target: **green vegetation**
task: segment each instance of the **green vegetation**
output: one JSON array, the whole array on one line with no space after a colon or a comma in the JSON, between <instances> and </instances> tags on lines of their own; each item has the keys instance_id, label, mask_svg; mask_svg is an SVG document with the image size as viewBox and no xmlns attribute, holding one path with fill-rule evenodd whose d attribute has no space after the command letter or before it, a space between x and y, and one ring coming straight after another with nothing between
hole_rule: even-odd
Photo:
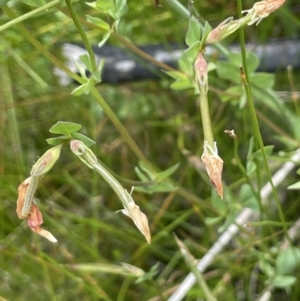
<instances>
[{"instance_id":1,"label":"green vegetation","mask_svg":"<svg viewBox=\"0 0 300 301\"><path fill-rule=\"evenodd\" d=\"M57 301L80 300L139 301L178 300L179 286L191 271L196 279L183 294L184 300L300 300L299 174L298 170L300 137L299 72L291 70L277 70L275 74L256 72L259 61L255 54L244 50L247 41L264 42L268 39L295 38L300 36L300 19L297 1L290 1L261 20L250 4L242 9L240 0L236 3L218 0L214 2L165 0L153 1L99 0L95 2L51 0L0 0L0 201L0 301L46 300ZM146 80L117 85L101 84L104 60L97 62L91 46L108 43L139 55L157 65L164 71L159 80ZM178 61L178 69L169 68L142 53L135 46L156 43L170 48L173 41L187 48ZM60 45L65 42L83 43L88 53L82 57L78 75L70 70L60 52ZM68 86L60 86L53 68L62 69L74 82ZM209 57L204 53L207 43L215 47L216 55ZM240 45L241 53L231 53L227 46L234 42ZM231 16L220 31L212 29ZM209 257L212 245L216 256ZM195 258L202 259L196 269ZM284 97L279 97L278 91L285 91ZM41 229L41 211L44 222ZM242 15L242 10L251 10ZM226 56L221 61L218 55Z\"/></svg>"}]
</instances>

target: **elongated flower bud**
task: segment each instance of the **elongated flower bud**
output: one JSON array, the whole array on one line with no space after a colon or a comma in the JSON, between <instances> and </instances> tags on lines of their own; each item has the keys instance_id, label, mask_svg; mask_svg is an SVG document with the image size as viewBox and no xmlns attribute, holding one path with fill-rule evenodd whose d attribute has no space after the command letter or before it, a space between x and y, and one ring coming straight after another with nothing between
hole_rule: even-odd
<instances>
[{"instance_id":1,"label":"elongated flower bud","mask_svg":"<svg viewBox=\"0 0 300 301\"><path fill-rule=\"evenodd\" d=\"M51 169L58 159L60 155L62 144L60 144L46 151L44 155L38 159L38 160L32 167L30 175L33 176L38 177L45 174L46 173Z\"/></svg>"},{"instance_id":2,"label":"elongated flower bud","mask_svg":"<svg viewBox=\"0 0 300 301\"><path fill-rule=\"evenodd\" d=\"M262 19L266 17L273 12L283 5L286 0L263 0L265 1L256 2L251 9L242 11L247 14L239 19L235 20L231 17L227 19L222 22L214 29L210 32L206 40L206 44L210 44L218 42L224 39L230 35L241 27L246 25L250 25L254 24L258 25Z\"/></svg>"},{"instance_id":3,"label":"elongated flower bud","mask_svg":"<svg viewBox=\"0 0 300 301\"><path fill-rule=\"evenodd\" d=\"M203 91L203 87L206 94L208 90L208 76L207 63L202 53L200 51L196 59L194 66L196 78L196 80L199 86L199 90L202 91Z\"/></svg>"},{"instance_id":4,"label":"elongated flower bud","mask_svg":"<svg viewBox=\"0 0 300 301\"><path fill-rule=\"evenodd\" d=\"M223 160L219 157L218 152L216 145L216 141L214 144L214 150L208 145L207 141L205 141L204 146L204 150L202 155L201 158L206 168L206 170L211 182L216 190L219 196L223 199L223 191L222 178Z\"/></svg>"}]
</instances>

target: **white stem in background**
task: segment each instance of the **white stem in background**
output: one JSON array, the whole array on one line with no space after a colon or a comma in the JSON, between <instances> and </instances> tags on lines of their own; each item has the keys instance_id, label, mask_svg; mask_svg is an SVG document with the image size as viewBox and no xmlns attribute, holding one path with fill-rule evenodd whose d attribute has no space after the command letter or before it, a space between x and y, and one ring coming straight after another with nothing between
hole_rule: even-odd
<instances>
[{"instance_id":1,"label":"white stem in background","mask_svg":"<svg viewBox=\"0 0 300 301\"><path fill-rule=\"evenodd\" d=\"M197 262L197 268L202 274L205 270L211 263L217 254L219 254L222 250L238 232L240 226L242 226L246 224L253 213L252 209L244 208L240 213L233 224L231 224L228 228L219 238L205 255ZM289 161L284 164L275 174L272 178L273 183L276 188L286 177L291 170L296 166L296 162L300 160L300 149L298 149ZM179 301L183 299L194 284L196 280L194 273L189 273L188 275L175 291L170 297L167 301ZM270 183L267 183L262 189L260 195L264 203L268 197L272 191L272 187Z\"/></svg>"}]
</instances>

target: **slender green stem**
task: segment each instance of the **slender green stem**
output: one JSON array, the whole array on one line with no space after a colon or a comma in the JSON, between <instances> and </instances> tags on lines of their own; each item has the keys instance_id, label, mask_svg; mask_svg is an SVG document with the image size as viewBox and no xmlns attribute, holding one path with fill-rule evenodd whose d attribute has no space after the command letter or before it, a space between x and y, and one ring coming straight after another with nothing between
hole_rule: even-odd
<instances>
[{"instance_id":1,"label":"slender green stem","mask_svg":"<svg viewBox=\"0 0 300 301\"><path fill-rule=\"evenodd\" d=\"M6 29L27 19L28 19L45 10L48 9L53 6L57 5L60 1L61 0L54 0L38 8L31 11L16 18L8 22L1 26L0 27L0 32L1 32Z\"/></svg>"},{"instance_id":2,"label":"slender green stem","mask_svg":"<svg viewBox=\"0 0 300 301\"><path fill-rule=\"evenodd\" d=\"M119 35L115 32L111 32L111 37L115 39L121 43L127 48L131 50L131 51L139 56L144 59L150 62L164 70L172 71L176 71L178 69L173 68L166 64L159 61L158 61L148 54L137 47L131 42L125 38ZM92 29L102 32L100 28L84 19L80 18L78 18L78 19L82 25L83 24ZM67 16L70 17L70 16L69 12L59 6L58 5L58 9ZM107 32L103 30L103 34Z\"/></svg>"},{"instance_id":3,"label":"slender green stem","mask_svg":"<svg viewBox=\"0 0 300 301\"><path fill-rule=\"evenodd\" d=\"M37 189L39 181L39 177L33 176L31 176L30 181L27 192L25 198L22 210L21 209L21 214L24 218L28 216L30 212L32 203L33 203L35 193Z\"/></svg>"},{"instance_id":4,"label":"slender green stem","mask_svg":"<svg viewBox=\"0 0 300 301\"><path fill-rule=\"evenodd\" d=\"M243 27L239 27L240 44L242 57L242 61L244 73L244 76L242 76L242 79L246 93L251 116L252 120L254 135L258 143L260 149L262 153L264 165L270 183L272 188L272 192L274 197L279 217L283 225L285 234L289 240L288 230L284 215L281 206L279 198L273 182L271 172L267 160L266 154L264 150L264 146L255 110L252 93L250 86L248 69L247 65L245 43L244 31ZM238 14L239 18L243 17L241 13L242 11L242 5L241 0L237 0Z\"/></svg>"},{"instance_id":5,"label":"slender green stem","mask_svg":"<svg viewBox=\"0 0 300 301\"><path fill-rule=\"evenodd\" d=\"M39 84L42 88L44 88L48 87L48 84L31 68L17 53L6 41L4 38L0 37L0 40L3 45L4 45L6 50L8 50L8 52L15 60L18 64L20 66Z\"/></svg>"},{"instance_id":6,"label":"slender green stem","mask_svg":"<svg viewBox=\"0 0 300 301\"><path fill-rule=\"evenodd\" d=\"M134 202L131 196L123 187L112 175L109 171L104 168L98 160L94 153L87 147L85 145L82 141L76 140L71 140L71 149L74 154L78 156L80 160L84 162L87 166L93 169L102 176L104 180L108 183L118 196L124 207L127 208L130 203Z\"/></svg>"},{"instance_id":7,"label":"slender green stem","mask_svg":"<svg viewBox=\"0 0 300 301\"><path fill-rule=\"evenodd\" d=\"M79 76L75 73L71 71L68 67L49 52L39 41L35 39L25 27L21 24L17 24L17 26L20 31L25 39L26 39L40 52L46 57L56 66L65 72L72 78L78 82L82 84L86 82ZM6 5L5 4L2 8L5 13L11 18L15 18L15 15L10 8Z\"/></svg>"},{"instance_id":8,"label":"slender green stem","mask_svg":"<svg viewBox=\"0 0 300 301\"><path fill-rule=\"evenodd\" d=\"M247 173L245 169L240 160L238 152L238 138L237 138L235 139L234 140L234 154L236 161L237 165L239 168L242 174L250 186L253 193L255 197L258 201L259 202L260 212L263 213L263 208L261 198L259 193L257 193L252 184L250 178Z\"/></svg>"},{"instance_id":9,"label":"slender green stem","mask_svg":"<svg viewBox=\"0 0 300 301\"><path fill-rule=\"evenodd\" d=\"M175 0L164 0L164 2L171 6L174 11L175 11L184 18L187 19L191 18L190 17L190 13L188 9L182 5L179 1Z\"/></svg>"},{"instance_id":10,"label":"slender green stem","mask_svg":"<svg viewBox=\"0 0 300 301\"><path fill-rule=\"evenodd\" d=\"M201 272L197 269L196 262L196 261L189 251L189 249L185 246L183 242L181 242L175 235L175 239L182 255L185 261L185 262L191 271L195 276L198 284L203 291L204 294L206 298L206 300L211 301L217 301L207 284Z\"/></svg>"},{"instance_id":11,"label":"slender green stem","mask_svg":"<svg viewBox=\"0 0 300 301\"><path fill-rule=\"evenodd\" d=\"M270 225L278 227L282 227L282 222L275 221L269 220L263 220L265 221L254 222L250 222L249 221L248 226L252 227L253 226L260 226L258 227L264 226L268 226ZM293 224L292 222L287 222L286 224L289 226Z\"/></svg>"},{"instance_id":12,"label":"slender green stem","mask_svg":"<svg viewBox=\"0 0 300 301\"><path fill-rule=\"evenodd\" d=\"M214 149L214 140L209 112L209 108L208 103L206 87L199 84L200 93L199 100L200 104L200 108L202 123L204 136L204 140L207 141L211 148Z\"/></svg>"},{"instance_id":13,"label":"slender green stem","mask_svg":"<svg viewBox=\"0 0 300 301\"><path fill-rule=\"evenodd\" d=\"M97 70L97 67L95 55L86 34L85 33L82 26L78 19L73 7L72 4L71 0L65 0L68 8L69 10L74 23L81 37L85 47L89 55L91 61L92 69L91 71L93 72Z\"/></svg>"},{"instance_id":14,"label":"slender green stem","mask_svg":"<svg viewBox=\"0 0 300 301\"><path fill-rule=\"evenodd\" d=\"M15 108L14 107L14 100L12 88L12 84L10 76L8 67L6 62L3 62L0 66L0 81L1 85L0 90L0 98L4 100L5 104L8 108L6 111L7 117L7 130L11 140L8 144L11 144L13 147L13 152L15 164L17 172L21 175L23 174L25 168L24 167L23 155L18 124L18 122ZM2 125L4 126L4 120Z\"/></svg>"}]
</instances>

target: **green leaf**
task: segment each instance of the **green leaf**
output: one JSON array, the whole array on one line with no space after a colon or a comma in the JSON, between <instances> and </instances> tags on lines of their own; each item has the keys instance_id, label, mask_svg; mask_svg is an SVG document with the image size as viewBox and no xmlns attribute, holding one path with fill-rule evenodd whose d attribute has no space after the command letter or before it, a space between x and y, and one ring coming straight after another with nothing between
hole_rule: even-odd
<instances>
[{"instance_id":1,"label":"green leaf","mask_svg":"<svg viewBox=\"0 0 300 301\"><path fill-rule=\"evenodd\" d=\"M204 27L201 39L200 45L201 49L203 49L206 43L207 36L208 36L211 31L211 27L207 21L206 20Z\"/></svg>"},{"instance_id":2,"label":"green leaf","mask_svg":"<svg viewBox=\"0 0 300 301\"><path fill-rule=\"evenodd\" d=\"M0 7L1 7L8 3L10 0L0 0Z\"/></svg>"},{"instance_id":3,"label":"green leaf","mask_svg":"<svg viewBox=\"0 0 300 301\"><path fill-rule=\"evenodd\" d=\"M259 64L259 59L257 55L254 52L248 51L246 53L246 60L249 74L253 73L258 68Z\"/></svg>"},{"instance_id":4,"label":"green leaf","mask_svg":"<svg viewBox=\"0 0 300 301\"><path fill-rule=\"evenodd\" d=\"M147 186L137 186L136 185L135 190L145 193L149 194L158 193L171 192L177 190L178 188L174 186L171 182L164 182L160 183Z\"/></svg>"},{"instance_id":5,"label":"green leaf","mask_svg":"<svg viewBox=\"0 0 300 301\"><path fill-rule=\"evenodd\" d=\"M67 141L71 138L68 136L62 135L64 136L61 136L53 138L46 139L47 143L50 145L57 145L65 141Z\"/></svg>"},{"instance_id":6,"label":"green leaf","mask_svg":"<svg viewBox=\"0 0 300 301\"><path fill-rule=\"evenodd\" d=\"M98 66L97 70L101 71L101 74L103 69L103 68L105 64L105 59L102 58L99 63Z\"/></svg>"},{"instance_id":7,"label":"green leaf","mask_svg":"<svg viewBox=\"0 0 300 301\"><path fill-rule=\"evenodd\" d=\"M244 88L240 85L235 85L225 90L225 93L222 93L221 98L221 99L223 102L227 102L227 101L233 104L234 104L240 101L242 94L243 96Z\"/></svg>"},{"instance_id":8,"label":"green leaf","mask_svg":"<svg viewBox=\"0 0 300 301\"><path fill-rule=\"evenodd\" d=\"M98 0L94 2L86 2L86 4L92 7L97 9L102 12L104 12L106 13L110 11L114 11L115 10L114 1L112 0Z\"/></svg>"},{"instance_id":9,"label":"green leaf","mask_svg":"<svg viewBox=\"0 0 300 301\"><path fill-rule=\"evenodd\" d=\"M221 221L224 217L225 216L220 216L218 217L214 217L216 218L210 217L206 217L205 220L205 224L209 226L212 226L216 224Z\"/></svg>"},{"instance_id":10,"label":"green leaf","mask_svg":"<svg viewBox=\"0 0 300 301\"><path fill-rule=\"evenodd\" d=\"M297 182L287 187L288 189L292 190L296 189L294 190L299 190L300 188L300 181L298 182Z\"/></svg>"},{"instance_id":11,"label":"green leaf","mask_svg":"<svg viewBox=\"0 0 300 301\"><path fill-rule=\"evenodd\" d=\"M193 75L194 71L194 64L196 59L199 52L199 49L200 43L201 42L197 41L191 45L188 49L184 51L184 54L190 63L192 67L193 72L192 73Z\"/></svg>"},{"instance_id":12,"label":"green leaf","mask_svg":"<svg viewBox=\"0 0 300 301\"><path fill-rule=\"evenodd\" d=\"M143 174L141 170L136 166L134 169L135 172L141 181L146 182L150 181L149 180L148 176L147 178L145 174Z\"/></svg>"},{"instance_id":13,"label":"green leaf","mask_svg":"<svg viewBox=\"0 0 300 301\"><path fill-rule=\"evenodd\" d=\"M177 80L178 79L185 79L188 77L185 74L179 71L162 71L172 78Z\"/></svg>"},{"instance_id":14,"label":"green leaf","mask_svg":"<svg viewBox=\"0 0 300 301\"><path fill-rule=\"evenodd\" d=\"M231 211L227 216L225 221L223 225L222 226L218 228L218 232L221 233L223 233L235 220L238 214L236 211Z\"/></svg>"},{"instance_id":15,"label":"green leaf","mask_svg":"<svg viewBox=\"0 0 300 301\"><path fill-rule=\"evenodd\" d=\"M89 94L93 86L97 83L94 79L93 77L89 79L88 82L74 89L71 93L71 94L75 96L79 96L83 94L87 95L88 94Z\"/></svg>"},{"instance_id":16,"label":"green leaf","mask_svg":"<svg viewBox=\"0 0 300 301\"><path fill-rule=\"evenodd\" d=\"M247 175L250 175L256 170L257 166L255 162L252 161L254 160L248 160L246 164L246 171Z\"/></svg>"},{"instance_id":17,"label":"green leaf","mask_svg":"<svg viewBox=\"0 0 300 301\"><path fill-rule=\"evenodd\" d=\"M223 216L224 213L227 212L228 208L226 202L223 201L216 192L215 189L212 189L211 200L211 204L218 210L219 214Z\"/></svg>"},{"instance_id":18,"label":"green leaf","mask_svg":"<svg viewBox=\"0 0 300 301\"><path fill-rule=\"evenodd\" d=\"M86 70L83 64L79 62L75 62L76 65L82 78L86 80L88 79L86 75Z\"/></svg>"},{"instance_id":19,"label":"green leaf","mask_svg":"<svg viewBox=\"0 0 300 301\"><path fill-rule=\"evenodd\" d=\"M186 78L184 79L179 79L177 80L173 83L172 83L170 87L175 90L183 90L190 89L194 88L194 84L193 83L190 79Z\"/></svg>"},{"instance_id":20,"label":"green leaf","mask_svg":"<svg viewBox=\"0 0 300 301\"><path fill-rule=\"evenodd\" d=\"M217 68L215 63L213 62L209 62L207 66L208 73L209 72L215 70L217 69L215 68Z\"/></svg>"},{"instance_id":21,"label":"green leaf","mask_svg":"<svg viewBox=\"0 0 300 301\"><path fill-rule=\"evenodd\" d=\"M194 70L193 71L193 66L189 60L189 59L185 52L181 56L178 61L179 69L184 72L184 73L188 75L192 75Z\"/></svg>"},{"instance_id":22,"label":"green leaf","mask_svg":"<svg viewBox=\"0 0 300 301\"><path fill-rule=\"evenodd\" d=\"M159 267L160 263L158 261L156 264L151 267L149 271L140 276L135 282L136 283L141 283L147 280L155 279L154 278L154 276L158 274L156 273L159 273Z\"/></svg>"},{"instance_id":23,"label":"green leaf","mask_svg":"<svg viewBox=\"0 0 300 301\"><path fill-rule=\"evenodd\" d=\"M98 47L102 47L109 38L112 32L111 30L109 31L105 34L103 36L100 42L98 42Z\"/></svg>"},{"instance_id":24,"label":"green leaf","mask_svg":"<svg viewBox=\"0 0 300 301\"><path fill-rule=\"evenodd\" d=\"M248 160L252 158L252 155L254 147L254 139L252 136L249 141L249 146L247 154L247 158Z\"/></svg>"},{"instance_id":25,"label":"green leaf","mask_svg":"<svg viewBox=\"0 0 300 301\"><path fill-rule=\"evenodd\" d=\"M90 147L96 144L97 143L88 137L82 134L74 132L70 135L75 139L82 141L87 147Z\"/></svg>"},{"instance_id":26,"label":"green leaf","mask_svg":"<svg viewBox=\"0 0 300 301\"><path fill-rule=\"evenodd\" d=\"M240 71L239 67L236 66L231 63L222 61L217 61L219 62L216 62L217 69L217 73L220 78L229 80L234 82L235 83L240 84L241 82Z\"/></svg>"},{"instance_id":27,"label":"green leaf","mask_svg":"<svg viewBox=\"0 0 300 301\"><path fill-rule=\"evenodd\" d=\"M101 72L100 70L96 70L96 71L92 73L92 77L95 81L96 83L100 83L101 81Z\"/></svg>"},{"instance_id":28,"label":"green leaf","mask_svg":"<svg viewBox=\"0 0 300 301\"><path fill-rule=\"evenodd\" d=\"M158 183L162 181L172 175L178 168L180 164L181 163L178 163L174 165L173 166L166 170L161 172L154 175L155 179Z\"/></svg>"},{"instance_id":29,"label":"green leaf","mask_svg":"<svg viewBox=\"0 0 300 301\"><path fill-rule=\"evenodd\" d=\"M92 72L92 68L93 70L90 58L88 54L85 54L80 56L80 60L84 63L88 70L88 71Z\"/></svg>"},{"instance_id":30,"label":"green leaf","mask_svg":"<svg viewBox=\"0 0 300 301\"><path fill-rule=\"evenodd\" d=\"M292 119L292 115L288 114L285 113L289 113L288 112L284 106L280 102L277 96L273 90L271 89L266 89L258 87L255 85L251 85L253 96L256 99L263 105L268 107L277 113L283 116L285 115L288 119Z\"/></svg>"},{"instance_id":31,"label":"green leaf","mask_svg":"<svg viewBox=\"0 0 300 301\"><path fill-rule=\"evenodd\" d=\"M144 174L146 174L148 178L148 179L153 180L155 180L155 176L147 167L142 161L139 161L139 166L140 170L144 172Z\"/></svg>"},{"instance_id":32,"label":"green leaf","mask_svg":"<svg viewBox=\"0 0 300 301\"><path fill-rule=\"evenodd\" d=\"M272 286L279 288L284 288L286 289L291 287L297 280L297 278L293 276L287 276L277 275L272 282Z\"/></svg>"},{"instance_id":33,"label":"green leaf","mask_svg":"<svg viewBox=\"0 0 300 301\"><path fill-rule=\"evenodd\" d=\"M257 150L259 151L254 152L252 155L253 158L261 162L264 160L263 155L261 150ZM273 145L268 145L270 146L264 146L264 149L263 147L266 157L270 156L272 152L274 147Z\"/></svg>"},{"instance_id":34,"label":"green leaf","mask_svg":"<svg viewBox=\"0 0 300 301\"><path fill-rule=\"evenodd\" d=\"M252 52L248 52L247 50L246 55L246 59L248 70L249 73L253 73L257 68L259 65L259 60L257 56ZM228 56L228 61L233 64L237 67L239 68L241 66L242 62L242 58L241 53L230 52Z\"/></svg>"},{"instance_id":35,"label":"green leaf","mask_svg":"<svg viewBox=\"0 0 300 301\"><path fill-rule=\"evenodd\" d=\"M260 253L260 258L258 262L258 265L262 272L270 278L272 278L273 277L275 273L274 268L269 262L270 262L269 254L265 253Z\"/></svg>"},{"instance_id":36,"label":"green leaf","mask_svg":"<svg viewBox=\"0 0 300 301\"><path fill-rule=\"evenodd\" d=\"M276 259L276 272L278 275L282 275L291 274L294 270L296 268L300 266L300 249L295 247L289 247L289 248L285 250L280 252Z\"/></svg>"},{"instance_id":37,"label":"green leaf","mask_svg":"<svg viewBox=\"0 0 300 301\"><path fill-rule=\"evenodd\" d=\"M128 12L127 0L115 0L116 14L117 17L120 18Z\"/></svg>"},{"instance_id":38,"label":"green leaf","mask_svg":"<svg viewBox=\"0 0 300 301\"><path fill-rule=\"evenodd\" d=\"M259 204L249 184L243 184L240 191L239 196L239 200L241 204L245 207L249 208L256 212L259 212L260 210Z\"/></svg>"},{"instance_id":39,"label":"green leaf","mask_svg":"<svg viewBox=\"0 0 300 301\"><path fill-rule=\"evenodd\" d=\"M187 33L185 39L185 41L188 46L192 46L194 43L198 41L199 43L200 35L200 31L201 31L199 22L192 16L189 20L189 24Z\"/></svg>"},{"instance_id":40,"label":"green leaf","mask_svg":"<svg viewBox=\"0 0 300 301\"><path fill-rule=\"evenodd\" d=\"M82 84L84 85L81 85L73 90L71 93L71 95L77 96L81 95L85 92L86 86L86 84Z\"/></svg>"},{"instance_id":41,"label":"green leaf","mask_svg":"<svg viewBox=\"0 0 300 301\"><path fill-rule=\"evenodd\" d=\"M22 0L22 2L30 6L37 7L39 7L46 4L47 3L46 0Z\"/></svg>"},{"instance_id":42,"label":"green leaf","mask_svg":"<svg viewBox=\"0 0 300 301\"><path fill-rule=\"evenodd\" d=\"M87 15L86 14L87 21L95 25L99 28L103 30L104 31L109 31L110 29L110 25L101 19L99 18L94 17Z\"/></svg>"},{"instance_id":43,"label":"green leaf","mask_svg":"<svg viewBox=\"0 0 300 301\"><path fill-rule=\"evenodd\" d=\"M250 81L251 85L255 85L254 86L266 89L268 88L272 88L274 84L274 74L264 73L254 73L250 75Z\"/></svg>"},{"instance_id":44,"label":"green leaf","mask_svg":"<svg viewBox=\"0 0 300 301\"><path fill-rule=\"evenodd\" d=\"M71 134L80 130L82 126L80 124L69 122L59 121L49 129L49 132L56 134L60 134L68 136L71 136Z\"/></svg>"}]
</instances>

